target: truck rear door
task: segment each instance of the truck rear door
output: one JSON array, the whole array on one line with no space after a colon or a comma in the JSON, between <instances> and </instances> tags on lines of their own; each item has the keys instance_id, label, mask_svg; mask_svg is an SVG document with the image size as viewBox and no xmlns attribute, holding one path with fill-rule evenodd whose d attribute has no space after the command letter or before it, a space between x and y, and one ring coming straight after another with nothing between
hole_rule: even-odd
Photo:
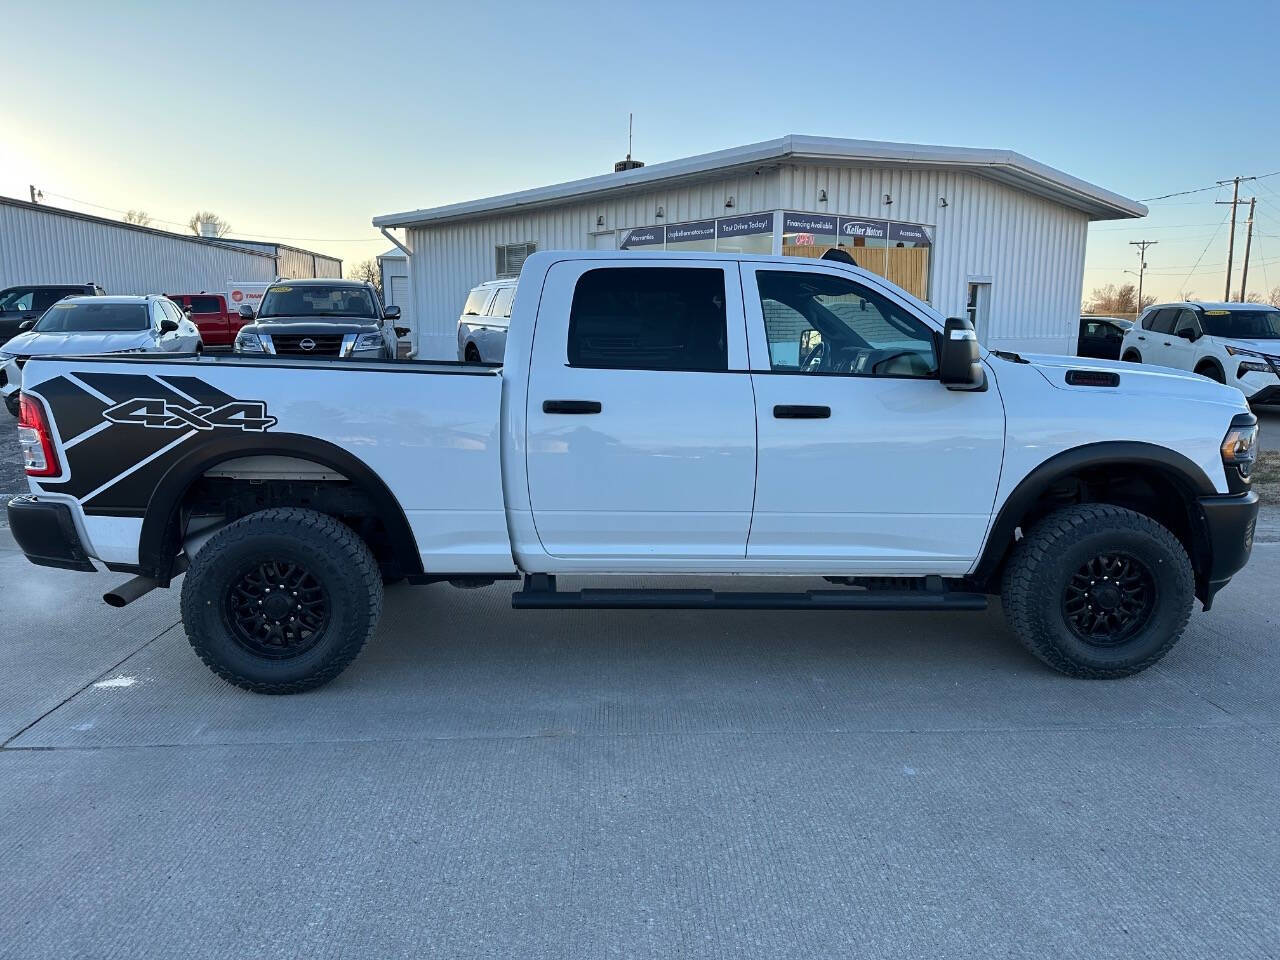
<instances>
[{"instance_id":1,"label":"truck rear door","mask_svg":"<svg viewBox=\"0 0 1280 960\"><path fill-rule=\"evenodd\" d=\"M527 396L527 471L533 519L541 545L552 557L641 559L651 567L655 562L744 558L755 484L755 416L737 264L712 261L628 261L625 266L608 261L586 260L554 263L547 274L536 321Z\"/></svg>"},{"instance_id":2,"label":"truck rear door","mask_svg":"<svg viewBox=\"0 0 1280 960\"><path fill-rule=\"evenodd\" d=\"M224 298L218 295L202 294L188 297L191 313L191 318L198 328L206 345L230 345L233 339L230 319Z\"/></svg>"}]
</instances>

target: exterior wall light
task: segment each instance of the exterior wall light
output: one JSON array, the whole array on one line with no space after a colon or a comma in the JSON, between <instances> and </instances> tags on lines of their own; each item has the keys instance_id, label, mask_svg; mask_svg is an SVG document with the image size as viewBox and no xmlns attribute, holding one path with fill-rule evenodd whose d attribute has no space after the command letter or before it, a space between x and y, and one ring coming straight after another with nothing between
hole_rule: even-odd
<instances>
[{"instance_id":1,"label":"exterior wall light","mask_svg":"<svg viewBox=\"0 0 1280 960\"><path fill-rule=\"evenodd\" d=\"M735 200L733 196L729 196L726 200L725 205L726 208L735 208Z\"/></svg>"},{"instance_id":2,"label":"exterior wall light","mask_svg":"<svg viewBox=\"0 0 1280 960\"><path fill-rule=\"evenodd\" d=\"M659 205L656 210L655 215L655 219L663 219L665 216L665 211L663 206Z\"/></svg>"},{"instance_id":3,"label":"exterior wall light","mask_svg":"<svg viewBox=\"0 0 1280 960\"><path fill-rule=\"evenodd\" d=\"M598 215L596 219L596 227L601 228L605 226L605 219L603 215Z\"/></svg>"},{"instance_id":4,"label":"exterior wall light","mask_svg":"<svg viewBox=\"0 0 1280 960\"><path fill-rule=\"evenodd\" d=\"M883 205L891 205L893 202L892 196L887 193L883 195Z\"/></svg>"},{"instance_id":5,"label":"exterior wall light","mask_svg":"<svg viewBox=\"0 0 1280 960\"><path fill-rule=\"evenodd\" d=\"M939 208L945 208L949 206L947 199L944 197L939 197L938 204Z\"/></svg>"},{"instance_id":6,"label":"exterior wall light","mask_svg":"<svg viewBox=\"0 0 1280 960\"><path fill-rule=\"evenodd\" d=\"M828 202L828 197L826 189L819 189L818 194L818 202L823 203Z\"/></svg>"}]
</instances>

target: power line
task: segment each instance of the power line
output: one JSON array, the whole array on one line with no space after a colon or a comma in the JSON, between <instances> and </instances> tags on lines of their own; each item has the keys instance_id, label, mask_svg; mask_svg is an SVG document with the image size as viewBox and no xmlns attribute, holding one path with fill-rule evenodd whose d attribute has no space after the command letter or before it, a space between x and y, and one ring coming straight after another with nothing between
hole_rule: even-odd
<instances>
[{"instance_id":1,"label":"power line","mask_svg":"<svg viewBox=\"0 0 1280 960\"><path fill-rule=\"evenodd\" d=\"M1186 276L1180 286L1185 286L1186 283L1195 272L1203 258L1212 244L1218 233L1226 222L1228 216L1224 215L1222 222L1218 226L1198 258L1195 265L1192 269ZM1234 205L1232 209L1234 212Z\"/></svg>"},{"instance_id":2,"label":"power line","mask_svg":"<svg viewBox=\"0 0 1280 960\"><path fill-rule=\"evenodd\" d=\"M1230 179L1211 186L1176 192L1155 197L1142 199L1138 202L1146 203L1181 196L1189 195L1208 191L1218 189L1224 184L1232 182ZM1261 180L1276 176L1280 176L1280 171L1274 172L1250 178L1240 178L1241 180L1248 179Z\"/></svg>"}]
</instances>

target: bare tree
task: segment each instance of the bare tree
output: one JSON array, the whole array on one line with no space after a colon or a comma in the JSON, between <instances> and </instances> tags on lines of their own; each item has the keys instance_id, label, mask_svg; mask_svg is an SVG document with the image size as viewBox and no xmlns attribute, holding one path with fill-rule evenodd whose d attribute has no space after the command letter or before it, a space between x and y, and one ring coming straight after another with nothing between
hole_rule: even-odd
<instances>
[{"instance_id":1,"label":"bare tree","mask_svg":"<svg viewBox=\"0 0 1280 960\"><path fill-rule=\"evenodd\" d=\"M1272 288L1267 298L1267 302L1276 307L1280 308L1280 286Z\"/></svg>"},{"instance_id":2,"label":"bare tree","mask_svg":"<svg viewBox=\"0 0 1280 960\"><path fill-rule=\"evenodd\" d=\"M196 211L188 221L188 227L195 235L202 235L201 224L214 224L213 235L217 237L225 236L231 229L231 225L215 213L208 211Z\"/></svg>"},{"instance_id":3,"label":"bare tree","mask_svg":"<svg viewBox=\"0 0 1280 960\"><path fill-rule=\"evenodd\" d=\"M1243 302L1255 304L1261 304L1267 302L1263 295L1256 292L1248 292Z\"/></svg>"},{"instance_id":4,"label":"bare tree","mask_svg":"<svg viewBox=\"0 0 1280 960\"><path fill-rule=\"evenodd\" d=\"M381 275L377 260L371 258L351 265L348 270L348 278L370 283L374 286L380 297L383 293Z\"/></svg>"},{"instance_id":5,"label":"bare tree","mask_svg":"<svg viewBox=\"0 0 1280 960\"><path fill-rule=\"evenodd\" d=\"M1082 305L1085 312L1095 314L1136 314L1142 309L1156 302L1155 296L1143 296L1141 305L1137 304L1136 288L1132 283L1119 286L1112 284L1093 289L1090 299Z\"/></svg>"},{"instance_id":6,"label":"bare tree","mask_svg":"<svg viewBox=\"0 0 1280 960\"><path fill-rule=\"evenodd\" d=\"M129 209L124 216L124 222L142 226L148 226L152 219L148 213L143 210L137 209Z\"/></svg>"}]
</instances>

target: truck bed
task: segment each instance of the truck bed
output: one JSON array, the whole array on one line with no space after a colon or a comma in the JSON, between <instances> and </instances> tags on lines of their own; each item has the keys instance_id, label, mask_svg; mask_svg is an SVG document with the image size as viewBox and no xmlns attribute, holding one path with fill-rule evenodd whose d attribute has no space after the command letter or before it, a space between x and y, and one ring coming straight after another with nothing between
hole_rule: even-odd
<instances>
[{"instance_id":1,"label":"truck bed","mask_svg":"<svg viewBox=\"0 0 1280 960\"><path fill-rule=\"evenodd\" d=\"M255 457L290 457L311 459L347 478L375 478L403 509L425 567L439 569L444 556L450 573L514 569L504 516L500 454L501 371L496 366L450 362L334 360L322 363L284 358L227 355L201 358L101 357L34 359L26 366L23 390L43 400L49 410L61 472L55 477L30 479L33 492L79 505L90 555L119 566L137 565L143 520L156 497L181 477L218 471L220 464Z\"/></svg>"}]
</instances>

